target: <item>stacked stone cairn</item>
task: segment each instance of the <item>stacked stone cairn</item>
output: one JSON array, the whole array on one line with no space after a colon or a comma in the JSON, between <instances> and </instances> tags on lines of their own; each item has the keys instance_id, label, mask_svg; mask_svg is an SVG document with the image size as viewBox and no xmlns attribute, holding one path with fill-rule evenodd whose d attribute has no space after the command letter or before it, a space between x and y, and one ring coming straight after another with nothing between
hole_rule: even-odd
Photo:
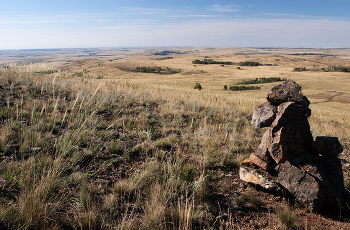
<instances>
[{"instance_id":1,"label":"stacked stone cairn","mask_svg":"<svg viewBox=\"0 0 350 230\"><path fill-rule=\"evenodd\" d=\"M310 128L308 117L312 115L309 107L310 101L301 93L301 86L292 80L287 80L283 84L273 87L267 96L267 102L257 106L254 110L251 123L255 128L270 127L263 136L260 144L250 156L250 157L240 163L240 179L251 184L260 186L267 190L287 196L291 196L310 211L315 212L321 211L325 205L338 205L344 202L344 194L345 192L341 162L337 155L343 151L343 149L337 137L318 136L314 141Z\"/></svg>"}]
</instances>

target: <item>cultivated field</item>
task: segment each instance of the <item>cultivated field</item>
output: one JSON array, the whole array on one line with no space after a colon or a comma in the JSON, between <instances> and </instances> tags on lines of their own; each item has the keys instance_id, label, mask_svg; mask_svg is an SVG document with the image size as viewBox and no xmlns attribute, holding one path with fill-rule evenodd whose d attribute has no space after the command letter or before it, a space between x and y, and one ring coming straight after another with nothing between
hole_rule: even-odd
<instances>
[{"instance_id":1,"label":"cultivated field","mask_svg":"<svg viewBox=\"0 0 350 230\"><path fill-rule=\"evenodd\" d=\"M346 187L350 187L350 82L350 72L338 72L338 67L350 67L350 49L330 49L208 48L136 48L112 49L95 49L30 50L0 51L0 151L1 155L0 178L0 227L11 229L233 229L279 229L283 228L306 229L350 229L348 204L340 204L335 210L329 209L319 214L309 213L290 198L275 196L245 184L239 180L238 172L239 162L258 146L265 129L257 130L249 124L253 108L266 100L266 95L273 86L283 82L253 84L247 86L260 86L259 90L232 91L228 88L244 81L260 78L292 79L302 86L303 93L311 102L312 115L309 119L313 136L337 136L344 148L342 155ZM195 60L212 60L219 64L193 64ZM202 86L202 90L193 89L197 82ZM254 67L244 63L260 63Z\"/></svg>"}]
</instances>

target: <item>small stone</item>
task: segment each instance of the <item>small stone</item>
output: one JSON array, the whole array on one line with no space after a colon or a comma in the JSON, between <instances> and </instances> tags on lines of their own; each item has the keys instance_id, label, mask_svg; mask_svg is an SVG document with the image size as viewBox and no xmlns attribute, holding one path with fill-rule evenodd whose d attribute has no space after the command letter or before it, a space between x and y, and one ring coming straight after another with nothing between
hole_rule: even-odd
<instances>
[{"instance_id":1,"label":"small stone","mask_svg":"<svg viewBox=\"0 0 350 230\"><path fill-rule=\"evenodd\" d=\"M319 136L317 136L315 141L312 144L312 145L316 151L318 151L321 155L328 156L338 156L339 153L343 152L343 149L337 137Z\"/></svg>"},{"instance_id":2,"label":"small stone","mask_svg":"<svg viewBox=\"0 0 350 230\"><path fill-rule=\"evenodd\" d=\"M240 188L246 188L246 185L244 183L240 182L239 185Z\"/></svg>"},{"instance_id":3,"label":"small stone","mask_svg":"<svg viewBox=\"0 0 350 230\"><path fill-rule=\"evenodd\" d=\"M31 153L40 151L41 149L41 147L34 147L29 150Z\"/></svg>"},{"instance_id":4,"label":"small stone","mask_svg":"<svg viewBox=\"0 0 350 230\"><path fill-rule=\"evenodd\" d=\"M224 177L225 175L226 174L222 173L216 178L219 179L220 179Z\"/></svg>"},{"instance_id":5,"label":"small stone","mask_svg":"<svg viewBox=\"0 0 350 230\"><path fill-rule=\"evenodd\" d=\"M100 179L96 179L95 182L100 183L110 183L110 180Z\"/></svg>"},{"instance_id":6,"label":"small stone","mask_svg":"<svg viewBox=\"0 0 350 230\"><path fill-rule=\"evenodd\" d=\"M223 220L227 220L228 216L228 214L227 213L223 213L215 218L218 220L219 219Z\"/></svg>"}]
</instances>

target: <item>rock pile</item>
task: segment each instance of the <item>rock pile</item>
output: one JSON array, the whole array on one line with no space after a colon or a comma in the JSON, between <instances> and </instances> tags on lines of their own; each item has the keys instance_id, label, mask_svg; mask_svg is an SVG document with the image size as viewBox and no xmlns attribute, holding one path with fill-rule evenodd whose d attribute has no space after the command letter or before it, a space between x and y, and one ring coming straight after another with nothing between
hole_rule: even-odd
<instances>
[{"instance_id":1,"label":"rock pile","mask_svg":"<svg viewBox=\"0 0 350 230\"><path fill-rule=\"evenodd\" d=\"M249 183L261 186L267 190L285 195L289 194L311 211L321 211L324 205L338 204L344 201L344 187L341 163L337 155L343 151L342 147L337 137L318 137L314 140L311 132L309 123L307 118L312 115L309 108L310 102L301 92L301 86L292 80L289 80L280 85L273 87L267 96L267 102L255 107L251 124L257 128L270 127L263 136L261 143L250 156L249 158L241 162L240 173L240 179Z\"/></svg>"}]
</instances>

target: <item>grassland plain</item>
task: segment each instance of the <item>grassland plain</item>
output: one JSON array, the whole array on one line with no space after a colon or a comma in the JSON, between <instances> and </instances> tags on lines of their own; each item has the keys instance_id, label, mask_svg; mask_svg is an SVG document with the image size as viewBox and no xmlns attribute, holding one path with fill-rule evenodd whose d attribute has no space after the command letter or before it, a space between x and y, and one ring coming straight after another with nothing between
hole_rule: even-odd
<instances>
[{"instance_id":1,"label":"grassland plain","mask_svg":"<svg viewBox=\"0 0 350 230\"><path fill-rule=\"evenodd\" d=\"M187 49L172 49L168 56L161 55L152 49L105 49L57 51L57 55L43 53L37 54L33 51L19 51L24 58L12 54L2 55L0 77L1 100L0 109L0 149L1 155L0 180L0 222L3 229L258 229L350 229L348 204L339 204L336 210L327 210L319 214L309 213L287 197L278 197L240 183L238 173L239 163L258 145L265 129L258 130L250 126L252 109L265 100L266 94L275 83L258 84L260 90L234 92L224 89L224 85L231 86L245 79L276 77L291 79L302 85L304 94L311 100L312 115L309 119L313 135L338 136L344 148L342 155L345 181L349 185L350 95L350 73L313 71L293 72L294 67L320 68L335 65L349 66L350 51L345 49L253 49L193 48ZM129 68L140 67L154 67L169 68L180 72L172 74L143 73L120 70L121 66ZM191 61L206 58L221 61L229 61L238 65L194 65ZM13 65L8 62L20 62L34 58L41 59L36 64ZM270 65L237 67L243 61L253 61ZM200 91L192 88L198 81L204 88Z\"/></svg>"}]
</instances>

